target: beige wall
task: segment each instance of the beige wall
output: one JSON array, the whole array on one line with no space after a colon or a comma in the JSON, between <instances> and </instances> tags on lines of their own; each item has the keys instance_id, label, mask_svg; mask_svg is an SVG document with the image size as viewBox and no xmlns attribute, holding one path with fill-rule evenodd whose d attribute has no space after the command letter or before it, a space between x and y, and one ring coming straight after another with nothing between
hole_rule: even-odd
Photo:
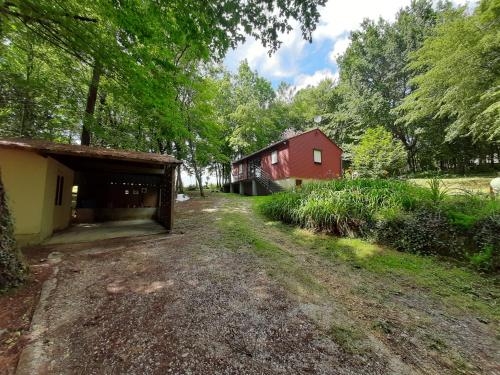
<instances>
[{"instance_id":1,"label":"beige wall","mask_svg":"<svg viewBox=\"0 0 500 375\"><path fill-rule=\"evenodd\" d=\"M0 169L7 196L9 206L14 218L14 228L17 241L21 246L40 242L52 234L53 228L62 228L69 224L71 208L71 187L73 183L73 172L52 158L41 156L34 152L20 150L0 149ZM65 183L63 197L64 205L55 209L55 188L58 171L65 176Z\"/></svg>"},{"instance_id":2,"label":"beige wall","mask_svg":"<svg viewBox=\"0 0 500 375\"><path fill-rule=\"evenodd\" d=\"M44 213L41 230L44 238L50 236L54 230L60 230L66 228L70 223L71 215L72 188L74 180L74 171L50 157L47 159L48 165L47 172L47 176L45 188L44 209ZM61 205L55 205L55 201L57 178L58 175L63 176L64 178L62 201Z\"/></svg>"}]
</instances>

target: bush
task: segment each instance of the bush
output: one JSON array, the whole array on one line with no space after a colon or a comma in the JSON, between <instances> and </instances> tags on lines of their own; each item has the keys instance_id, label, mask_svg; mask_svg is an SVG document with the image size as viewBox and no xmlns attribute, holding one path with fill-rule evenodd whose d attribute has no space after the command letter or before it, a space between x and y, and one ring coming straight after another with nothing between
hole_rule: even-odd
<instances>
[{"instance_id":1,"label":"bush","mask_svg":"<svg viewBox=\"0 0 500 375\"><path fill-rule=\"evenodd\" d=\"M363 176L383 178L396 175L402 171L406 164L407 155L403 145L400 141L394 139L391 133L380 126L375 128L369 129L365 132L361 139L359 144L353 149L353 168Z\"/></svg>"},{"instance_id":2,"label":"bush","mask_svg":"<svg viewBox=\"0 0 500 375\"><path fill-rule=\"evenodd\" d=\"M483 270L496 272L500 271L500 214L494 214L476 222L472 230L474 244L476 249L480 250L470 257L471 262L478 268Z\"/></svg>"},{"instance_id":3,"label":"bush","mask_svg":"<svg viewBox=\"0 0 500 375\"><path fill-rule=\"evenodd\" d=\"M455 229L448 221L446 216L441 210L433 208L422 208L409 214L407 213L379 222L375 234L377 241L390 245L396 249L402 251L419 254L451 256L459 257L464 251L464 244L459 238L458 233Z\"/></svg>"},{"instance_id":4,"label":"bush","mask_svg":"<svg viewBox=\"0 0 500 375\"><path fill-rule=\"evenodd\" d=\"M276 194L262 206L262 210L268 217L312 229L342 235L366 235L374 224L381 212L406 209L410 210L416 207L421 189L402 181L388 180L358 179L354 180L335 180L305 184L300 191L284 192Z\"/></svg>"},{"instance_id":5,"label":"bush","mask_svg":"<svg viewBox=\"0 0 500 375\"><path fill-rule=\"evenodd\" d=\"M0 291L2 291L17 285L23 281L25 270L24 266L21 260L21 256L16 246L14 238L13 224L11 218L7 205L5 193L2 182L0 177Z\"/></svg>"}]
</instances>

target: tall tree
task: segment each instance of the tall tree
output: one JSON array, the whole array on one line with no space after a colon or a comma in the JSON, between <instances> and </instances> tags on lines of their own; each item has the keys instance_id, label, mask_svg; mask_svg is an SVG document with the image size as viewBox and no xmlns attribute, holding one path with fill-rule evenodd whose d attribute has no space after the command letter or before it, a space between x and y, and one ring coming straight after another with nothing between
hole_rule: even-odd
<instances>
[{"instance_id":1,"label":"tall tree","mask_svg":"<svg viewBox=\"0 0 500 375\"><path fill-rule=\"evenodd\" d=\"M500 139L500 0L482 0L472 15L468 15L466 8L447 13L445 21L438 27L435 33L426 40L421 49L416 52L410 66L414 70L422 72L411 81L419 88L406 98L400 108L404 115L400 122L409 126L419 122L431 119L450 119L445 123L446 141L452 141L458 138L470 136L478 143L487 142L498 147Z\"/></svg>"},{"instance_id":2,"label":"tall tree","mask_svg":"<svg viewBox=\"0 0 500 375\"><path fill-rule=\"evenodd\" d=\"M398 116L395 110L401 103L404 98L412 92L413 86L410 81L415 72L406 68L410 58L410 54L420 48L426 36L431 33L437 21L437 16L441 9L435 11L430 0L414 0L409 7L403 8L397 15L396 20L393 24L381 19L377 22L366 20L362 23L360 31L351 32L351 43L346 52L339 60L341 80L350 86L354 93L359 99L355 100L357 114L364 128L381 124L405 145L408 155L408 163L411 169L416 169L415 156L418 144L418 131L414 128L396 122ZM442 7L450 7L445 3Z\"/></svg>"}]
</instances>

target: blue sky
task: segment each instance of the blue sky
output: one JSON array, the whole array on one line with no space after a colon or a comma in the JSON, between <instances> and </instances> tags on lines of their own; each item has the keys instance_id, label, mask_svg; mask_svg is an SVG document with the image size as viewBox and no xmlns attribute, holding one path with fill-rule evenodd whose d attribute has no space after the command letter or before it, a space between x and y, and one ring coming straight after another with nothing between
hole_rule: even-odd
<instances>
[{"instance_id":1,"label":"blue sky","mask_svg":"<svg viewBox=\"0 0 500 375\"><path fill-rule=\"evenodd\" d=\"M360 24L364 18L377 19L381 17L387 20L394 20L395 15L400 8L410 4L412 0L329 0L325 7L320 8L321 19L313 35L313 42L309 43L303 40L299 29L295 23L293 32L282 35L283 44L276 53L269 57L265 48L261 46L259 42L250 38L236 49L229 52L224 61L227 68L234 72L242 59L247 59L251 68L272 82L275 88L283 80L293 85L298 89L311 85L316 85L325 78L335 78L337 74L336 56L343 53L349 44L349 32L359 28ZM454 0L454 4L464 4L466 0Z\"/></svg>"}]
</instances>

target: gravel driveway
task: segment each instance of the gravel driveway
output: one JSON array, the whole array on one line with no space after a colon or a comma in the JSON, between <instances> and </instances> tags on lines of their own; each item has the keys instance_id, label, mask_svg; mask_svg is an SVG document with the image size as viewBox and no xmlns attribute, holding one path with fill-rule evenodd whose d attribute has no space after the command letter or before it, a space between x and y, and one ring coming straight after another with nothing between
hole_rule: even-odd
<instances>
[{"instance_id":1,"label":"gravel driveway","mask_svg":"<svg viewBox=\"0 0 500 375\"><path fill-rule=\"evenodd\" d=\"M411 374L416 369L401 362L398 356L391 355L383 344L373 339L371 350L348 350L339 340L339 334L332 336L313 315L318 311L324 315L339 316L345 313L333 303L326 306L303 303L272 277L259 258L252 252L231 250L225 247L217 224L229 204L222 198L196 199L177 204L175 231L171 234L115 239L83 244L51 246L51 262L55 264L56 273L45 286L37 312L34 317L30 343L21 356L17 374L168 374Z\"/></svg>"}]
</instances>

